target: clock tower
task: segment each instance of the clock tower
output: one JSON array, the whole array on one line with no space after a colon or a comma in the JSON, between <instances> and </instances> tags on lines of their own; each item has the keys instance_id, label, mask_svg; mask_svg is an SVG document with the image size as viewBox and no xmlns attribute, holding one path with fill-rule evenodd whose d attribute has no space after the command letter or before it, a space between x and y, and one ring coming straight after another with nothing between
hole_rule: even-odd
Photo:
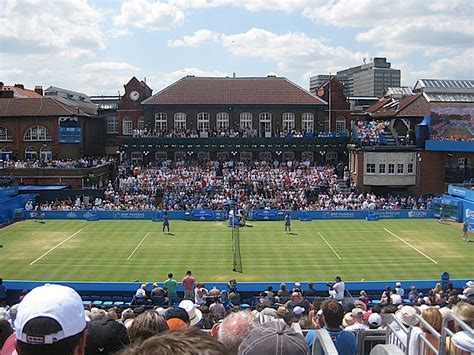
<instances>
[{"instance_id":1,"label":"clock tower","mask_svg":"<svg viewBox=\"0 0 474 355\"><path fill-rule=\"evenodd\" d=\"M119 101L118 106L117 115L119 131L119 135L128 136L146 129L147 127L145 122L144 111L141 105L141 102L152 95L152 89L143 81L138 80L136 77L133 77L128 83L124 85L125 93Z\"/></svg>"}]
</instances>

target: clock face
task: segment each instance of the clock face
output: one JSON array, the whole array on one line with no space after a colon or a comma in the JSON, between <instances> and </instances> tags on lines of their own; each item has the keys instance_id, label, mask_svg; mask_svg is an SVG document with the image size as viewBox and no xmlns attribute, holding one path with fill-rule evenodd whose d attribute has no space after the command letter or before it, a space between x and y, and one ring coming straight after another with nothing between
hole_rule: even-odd
<instances>
[{"instance_id":1,"label":"clock face","mask_svg":"<svg viewBox=\"0 0 474 355\"><path fill-rule=\"evenodd\" d=\"M136 101L139 99L140 95L138 91L134 90L130 92L129 96L131 100Z\"/></svg>"}]
</instances>

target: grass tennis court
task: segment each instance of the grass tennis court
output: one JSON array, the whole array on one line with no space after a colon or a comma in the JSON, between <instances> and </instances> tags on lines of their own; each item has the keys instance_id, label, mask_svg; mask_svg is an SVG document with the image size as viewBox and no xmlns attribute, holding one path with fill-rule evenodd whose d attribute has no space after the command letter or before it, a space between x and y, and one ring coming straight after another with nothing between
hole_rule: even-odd
<instances>
[{"instance_id":1,"label":"grass tennis court","mask_svg":"<svg viewBox=\"0 0 474 355\"><path fill-rule=\"evenodd\" d=\"M468 243L461 241L461 224L441 224L432 219L400 220L355 221L339 220L305 222L293 221L293 234L285 235L283 222L249 222L253 226L240 228L240 239L243 273L232 272L231 230L225 222L203 222L171 221L171 236L161 233L162 223L147 221L111 221L47 220L42 224L29 220L16 223L0 230L0 276L6 279L74 281L164 281L168 272L173 272L177 279L182 278L187 270L191 269L198 279L204 281L227 281L235 277L238 281L329 281L339 274L347 281L398 279L438 279L442 271L449 271L452 278L472 278L474 274L474 242Z\"/></svg>"}]
</instances>

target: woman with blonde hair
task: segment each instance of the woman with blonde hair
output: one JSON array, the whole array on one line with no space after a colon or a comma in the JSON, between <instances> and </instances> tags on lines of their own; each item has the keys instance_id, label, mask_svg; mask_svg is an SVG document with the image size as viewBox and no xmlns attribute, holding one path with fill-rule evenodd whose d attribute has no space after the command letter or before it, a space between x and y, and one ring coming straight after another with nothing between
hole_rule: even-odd
<instances>
[{"instance_id":1,"label":"woman with blonde hair","mask_svg":"<svg viewBox=\"0 0 474 355\"><path fill-rule=\"evenodd\" d=\"M419 326L413 328L410 341L408 355L414 355L416 354L433 355L437 353L431 349L439 350L440 343L439 343L443 319L439 309L434 307L429 307L423 311L421 317L424 321L420 321ZM434 329L437 333L432 333L430 327ZM425 340L422 339L423 336Z\"/></svg>"}]
</instances>

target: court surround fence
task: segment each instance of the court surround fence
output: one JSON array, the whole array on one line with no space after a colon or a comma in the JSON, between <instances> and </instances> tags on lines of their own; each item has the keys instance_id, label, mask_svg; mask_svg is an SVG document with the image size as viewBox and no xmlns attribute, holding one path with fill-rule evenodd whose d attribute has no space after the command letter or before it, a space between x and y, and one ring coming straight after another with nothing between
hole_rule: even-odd
<instances>
[{"instance_id":1,"label":"court surround fence","mask_svg":"<svg viewBox=\"0 0 474 355\"><path fill-rule=\"evenodd\" d=\"M291 219L304 221L317 220L344 219L368 219L369 212L381 219L399 219L406 218L410 219L419 218L434 218L433 210L380 210L370 211L364 210L330 211L293 211L271 210L253 210L249 212L248 221L270 221L283 220L286 213L290 213ZM47 219L70 219L93 220L145 220L162 221L163 211L135 211L121 210L113 211L91 210L73 210L71 211L41 211L42 218ZM207 221L222 221L227 219L228 215L227 211L201 210L196 210L189 211L167 211L170 220ZM35 219L37 214L33 211L28 211L24 210L18 217L24 219Z\"/></svg>"}]
</instances>

